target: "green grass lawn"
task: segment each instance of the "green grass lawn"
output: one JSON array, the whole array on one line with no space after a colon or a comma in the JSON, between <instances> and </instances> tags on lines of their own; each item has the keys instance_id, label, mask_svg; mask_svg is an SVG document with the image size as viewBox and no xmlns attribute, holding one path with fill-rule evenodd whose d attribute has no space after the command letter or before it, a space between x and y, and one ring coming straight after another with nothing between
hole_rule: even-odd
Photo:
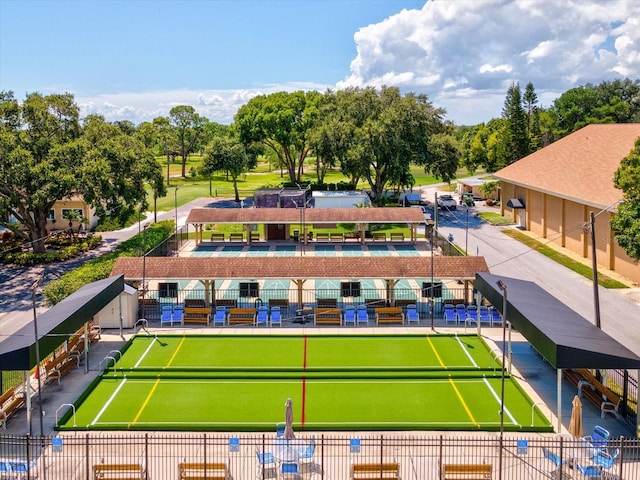
<instances>
[{"instance_id":1,"label":"green grass lawn","mask_svg":"<svg viewBox=\"0 0 640 480\"><path fill-rule=\"evenodd\" d=\"M284 401L290 397L294 403L294 430L408 430L412 429L447 430L498 430L500 422L499 414L501 381L499 365L482 338L472 335L264 335L248 336L226 335L135 336L124 348L118 364L98 378L76 403L76 416L65 415L58 427L63 430L167 430L268 431L284 420ZM551 431L550 423L537 409L531 425L532 400L508 374L505 380L505 429L517 431Z\"/></svg>"}]
</instances>

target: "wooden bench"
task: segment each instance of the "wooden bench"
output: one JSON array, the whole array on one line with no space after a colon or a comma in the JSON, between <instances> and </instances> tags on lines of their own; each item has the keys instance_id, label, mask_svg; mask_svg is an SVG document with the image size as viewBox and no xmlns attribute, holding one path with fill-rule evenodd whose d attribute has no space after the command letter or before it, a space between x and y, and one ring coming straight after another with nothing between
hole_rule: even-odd
<instances>
[{"instance_id":1,"label":"wooden bench","mask_svg":"<svg viewBox=\"0 0 640 480\"><path fill-rule=\"evenodd\" d=\"M314 324L317 325L338 325L338 326L342 324L342 310L338 308L322 308L318 307L315 311L314 318Z\"/></svg>"},{"instance_id":2,"label":"wooden bench","mask_svg":"<svg viewBox=\"0 0 640 480\"><path fill-rule=\"evenodd\" d=\"M225 234L223 233L211 233L211 241L219 241L224 242L225 240Z\"/></svg>"},{"instance_id":3,"label":"wooden bench","mask_svg":"<svg viewBox=\"0 0 640 480\"><path fill-rule=\"evenodd\" d=\"M390 235L390 240L393 241L404 241L404 233L400 232L392 232Z\"/></svg>"},{"instance_id":4,"label":"wooden bench","mask_svg":"<svg viewBox=\"0 0 640 480\"><path fill-rule=\"evenodd\" d=\"M316 242L328 242L330 239L330 234L328 233L317 233L316 236Z\"/></svg>"},{"instance_id":5,"label":"wooden bench","mask_svg":"<svg viewBox=\"0 0 640 480\"><path fill-rule=\"evenodd\" d=\"M379 307L374 309L375 313L376 320L376 324L404 324L404 315L402 311L402 307Z\"/></svg>"},{"instance_id":6,"label":"wooden bench","mask_svg":"<svg viewBox=\"0 0 640 480\"><path fill-rule=\"evenodd\" d=\"M70 357L67 351L62 350L57 353L57 355L53 358L44 362L43 371L38 373L40 375L44 374L43 382L47 383L56 378L58 384L60 384L62 376L71 370L70 366L73 365L75 368L79 363L79 359L74 356Z\"/></svg>"},{"instance_id":7,"label":"wooden bench","mask_svg":"<svg viewBox=\"0 0 640 480\"><path fill-rule=\"evenodd\" d=\"M343 237L345 241L348 240L353 240L360 241L361 237L359 233L355 232L346 232L348 233L344 233Z\"/></svg>"},{"instance_id":8,"label":"wooden bench","mask_svg":"<svg viewBox=\"0 0 640 480\"><path fill-rule=\"evenodd\" d=\"M117 463L109 464L101 463L93 465L94 480L108 479L129 480L141 480L145 479L146 474L144 466L138 463Z\"/></svg>"},{"instance_id":9,"label":"wooden bench","mask_svg":"<svg viewBox=\"0 0 640 480\"><path fill-rule=\"evenodd\" d=\"M210 320L211 313L211 309L208 307L185 307L184 312L182 319L183 324L201 324L208 325Z\"/></svg>"},{"instance_id":10,"label":"wooden bench","mask_svg":"<svg viewBox=\"0 0 640 480\"><path fill-rule=\"evenodd\" d=\"M399 462L388 462L386 463L352 463L350 471L350 480L370 480L391 479L400 480L399 466Z\"/></svg>"},{"instance_id":11,"label":"wooden bench","mask_svg":"<svg viewBox=\"0 0 640 480\"><path fill-rule=\"evenodd\" d=\"M374 232L372 235L373 242L374 241L386 241L387 237L385 232Z\"/></svg>"},{"instance_id":12,"label":"wooden bench","mask_svg":"<svg viewBox=\"0 0 640 480\"><path fill-rule=\"evenodd\" d=\"M577 387L577 396L586 398L601 410L601 418L604 418L606 413L612 413L616 418L620 418L620 406L622 402L622 398L605 386L587 369L579 369L575 370L564 370L563 373L566 378Z\"/></svg>"},{"instance_id":13,"label":"wooden bench","mask_svg":"<svg viewBox=\"0 0 640 480\"><path fill-rule=\"evenodd\" d=\"M244 234L242 233L230 233L229 236L229 240L232 241L236 241L243 242L244 240Z\"/></svg>"},{"instance_id":14,"label":"wooden bench","mask_svg":"<svg viewBox=\"0 0 640 480\"><path fill-rule=\"evenodd\" d=\"M492 478L492 464L443 464L440 476L440 480L455 480L459 479L474 480L488 480Z\"/></svg>"},{"instance_id":15,"label":"wooden bench","mask_svg":"<svg viewBox=\"0 0 640 480\"><path fill-rule=\"evenodd\" d=\"M229 325L254 325L256 317L256 308L230 308L228 314L227 320Z\"/></svg>"},{"instance_id":16,"label":"wooden bench","mask_svg":"<svg viewBox=\"0 0 640 480\"><path fill-rule=\"evenodd\" d=\"M0 397L0 420L2 423L2 428L6 430L7 423L10 417L25 404L25 400L24 395L15 392L15 388L13 387L5 391Z\"/></svg>"},{"instance_id":17,"label":"wooden bench","mask_svg":"<svg viewBox=\"0 0 640 480\"><path fill-rule=\"evenodd\" d=\"M222 462L212 463L198 463L180 462L179 467L180 479L216 480L226 480L231 478L230 472L227 464Z\"/></svg>"},{"instance_id":18,"label":"wooden bench","mask_svg":"<svg viewBox=\"0 0 640 480\"><path fill-rule=\"evenodd\" d=\"M342 233L330 233L330 241L333 242L344 242L345 240L344 234Z\"/></svg>"}]
</instances>

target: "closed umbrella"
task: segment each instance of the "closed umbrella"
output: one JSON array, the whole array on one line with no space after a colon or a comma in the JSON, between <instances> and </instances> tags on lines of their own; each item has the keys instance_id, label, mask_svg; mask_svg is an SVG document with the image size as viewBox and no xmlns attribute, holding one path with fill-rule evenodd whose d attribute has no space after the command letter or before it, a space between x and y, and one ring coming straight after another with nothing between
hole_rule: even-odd
<instances>
[{"instance_id":1,"label":"closed umbrella","mask_svg":"<svg viewBox=\"0 0 640 480\"><path fill-rule=\"evenodd\" d=\"M580 397L576 395L573 400L572 405L572 410L571 417L568 429L569 433L575 438L583 437L582 405Z\"/></svg>"},{"instance_id":2,"label":"closed umbrella","mask_svg":"<svg viewBox=\"0 0 640 480\"><path fill-rule=\"evenodd\" d=\"M284 438L287 440L291 440L295 439L295 435L292 427L293 421L293 412L292 401L289 397L285 404L285 423Z\"/></svg>"}]
</instances>

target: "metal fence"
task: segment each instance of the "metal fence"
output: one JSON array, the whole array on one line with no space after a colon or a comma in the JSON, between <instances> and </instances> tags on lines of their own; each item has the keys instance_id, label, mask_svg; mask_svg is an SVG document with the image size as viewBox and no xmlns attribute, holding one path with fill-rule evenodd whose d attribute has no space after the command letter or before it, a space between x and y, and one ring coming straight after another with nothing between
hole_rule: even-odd
<instances>
[{"instance_id":1,"label":"metal fence","mask_svg":"<svg viewBox=\"0 0 640 480\"><path fill-rule=\"evenodd\" d=\"M288 442L276 438L275 434L233 436L209 433L169 434L164 432L141 434L95 434L83 433L59 436L40 437L0 436L0 461L23 469L22 476L9 478L27 478L72 480L101 478L95 474L94 465L128 465L141 471L137 478L159 480L180 478L180 464L189 463L201 469L196 478L215 478L242 479L281 478L282 464L295 464L298 471L297 479L350 479L353 464L371 468L384 463L398 469L398 477L369 474L368 478L401 478L405 480L439 479L446 465L490 465L492 479L596 478L621 479L640 479L640 441L621 438L609 441L606 450L616 456L610 464L600 461L606 457L593 446L582 441L560 436L544 438L537 436L513 435L485 434L460 436L459 432L435 435L405 433L373 435L298 434L295 440ZM131 472L119 471L105 478L134 478ZM315 445L308 451L312 438ZM228 473L222 475L218 468Z\"/></svg>"}]
</instances>

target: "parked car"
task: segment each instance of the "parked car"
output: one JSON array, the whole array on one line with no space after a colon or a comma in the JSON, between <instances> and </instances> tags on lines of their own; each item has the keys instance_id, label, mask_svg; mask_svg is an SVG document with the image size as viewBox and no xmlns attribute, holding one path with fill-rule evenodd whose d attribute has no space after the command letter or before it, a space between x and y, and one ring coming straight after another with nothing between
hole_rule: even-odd
<instances>
[{"instance_id":1,"label":"parked car","mask_svg":"<svg viewBox=\"0 0 640 480\"><path fill-rule=\"evenodd\" d=\"M457 205L455 200L451 195L445 194L443 195L438 196L438 205L440 209L452 210L456 210Z\"/></svg>"},{"instance_id":2,"label":"parked car","mask_svg":"<svg viewBox=\"0 0 640 480\"><path fill-rule=\"evenodd\" d=\"M423 214L426 221L428 221L432 220L432 215L431 210L429 210L426 206L418 205L413 205L410 207L415 208L420 208Z\"/></svg>"}]
</instances>

